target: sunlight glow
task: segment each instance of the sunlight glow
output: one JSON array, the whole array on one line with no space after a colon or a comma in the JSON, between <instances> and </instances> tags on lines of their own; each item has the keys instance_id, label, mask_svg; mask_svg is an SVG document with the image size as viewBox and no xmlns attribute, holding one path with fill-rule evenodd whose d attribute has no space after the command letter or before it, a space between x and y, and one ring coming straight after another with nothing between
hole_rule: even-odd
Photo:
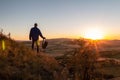
<instances>
[{"instance_id":1,"label":"sunlight glow","mask_svg":"<svg viewBox=\"0 0 120 80\"><path fill-rule=\"evenodd\" d=\"M104 38L104 34L103 34L102 30L101 30L97 28L93 28L89 29L85 32L84 37L85 38L96 40L99 39L103 39Z\"/></svg>"}]
</instances>

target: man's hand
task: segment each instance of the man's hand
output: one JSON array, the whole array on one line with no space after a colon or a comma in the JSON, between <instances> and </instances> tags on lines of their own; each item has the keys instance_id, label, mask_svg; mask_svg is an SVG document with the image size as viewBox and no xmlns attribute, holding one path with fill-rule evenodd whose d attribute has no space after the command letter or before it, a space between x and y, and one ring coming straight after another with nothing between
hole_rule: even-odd
<instances>
[{"instance_id":1,"label":"man's hand","mask_svg":"<svg viewBox=\"0 0 120 80\"><path fill-rule=\"evenodd\" d=\"M31 38L28 39L31 40Z\"/></svg>"},{"instance_id":2,"label":"man's hand","mask_svg":"<svg viewBox=\"0 0 120 80\"><path fill-rule=\"evenodd\" d=\"M44 36L43 39L46 39Z\"/></svg>"}]
</instances>

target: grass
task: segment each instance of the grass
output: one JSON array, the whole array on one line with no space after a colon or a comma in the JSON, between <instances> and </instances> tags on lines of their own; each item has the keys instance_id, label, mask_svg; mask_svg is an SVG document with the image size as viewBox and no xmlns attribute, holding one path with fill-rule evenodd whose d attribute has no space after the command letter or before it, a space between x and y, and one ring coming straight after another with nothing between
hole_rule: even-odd
<instances>
[{"instance_id":1,"label":"grass","mask_svg":"<svg viewBox=\"0 0 120 80\"><path fill-rule=\"evenodd\" d=\"M101 67L97 69L99 70L97 71L101 71L101 73L102 73L104 78L106 79L117 78L115 77L120 77L120 73L119 75L120 71L120 65L112 64L114 63L108 62L107 61L105 62L100 63Z\"/></svg>"},{"instance_id":2,"label":"grass","mask_svg":"<svg viewBox=\"0 0 120 80\"><path fill-rule=\"evenodd\" d=\"M51 40L48 45L46 53L42 53L40 52L38 56L36 52L35 52L30 49L30 42L17 42L6 37L7 36L1 35L0 36L0 80L65 80L69 79L74 80L98 80L109 79L115 77L119 77L120 70L120 66L107 61L103 62L96 62L96 59L99 58L99 53L101 57L112 58L120 59L120 56L119 51L112 50L110 51L101 51L98 53L97 49L96 48L96 42L88 40L83 39L77 40L70 40L69 42L69 39L65 40L66 39L62 40L62 38L59 43L59 40ZM62 53L63 54L62 56L52 57L48 55L47 54L47 53L52 54ZM3 39L5 42L5 50L2 49L1 42ZM27 44L27 46L25 45L23 44Z\"/></svg>"},{"instance_id":3,"label":"grass","mask_svg":"<svg viewBox=\"0 0 120 80\"><path fill-rule=\"evenodd\" d=\"M101 51L100 53L102 57L111 58L120 59L120 51L116 50L111 50L113 51Z\"/></svg>"},{"instance_id":4,"label":"grass","mask_svg":"<svg viewBox=\"0 0 120 80\"><path fill-rule=\"evenodd\" d=\"M113 77L120 77L120 64L117 63L113 60L115 59L120 60L120 52L118 51L112 50L114 51L102 51L100 52L101 56L102 57L111 59L112 60L107 60L101 64L102 66L102 68L100 70L102 69L103 73L109 75L110 76L111 75Z\"/></svg>"},{"instance_id":5,"label":"grass","mask_svg":"<svg viewBox=\"0 0 120 80\"><path fill-rule=\"evenodd\" d=\"M4 50L3 51L0 46L0 50L1 49L0 52L0 80L53 80L54 74L53 76L54 72L54 71L58 70L58 72L60 68L59 65L56 60L52 57L45 55L42 54L42 53L38 55L35 55L37 54L27 47L22 44L23 43L18 43L12 40L7 38L7 37L3 35L1 36L0 37L0 43L4 38L6 49ZM1 47L1 43L0 45Z\"/></svg>"},{"instance_id":6,"label":"grass","mask_svg":"<svg viewBox=\"0 0 120 80\"><path fill-rule=\"evenodd\" d=\"M96 68L94 69L96 69L96 73L95 73L96 75L96 79L94 80L97 80L97 77L100 77L101 75L102 78L109 79L116 77L120 77L120 65L118 64L117 64L111 60L109 61L106 60L105 62L96 62L99 64L96 64ZM86 59L83 54L81 57L79 57L77 55L76 59L75 57L71 58L73 55L74 57L75 50L71 51L73 52L66 52L66 53L65 55L60 57L57 57L55 58L61 61L63 65L66 64L67 64L69 69L70 69L70 72L72 69L72 73L74 71L74 67L79 65L81 65L77 63L77 65L75 65L76 61L74 60L77 59L77 56L78 58L78 61L76 62L81 62L83 66L85 63L86 63L84 59ZM100 57L114 59L118 59L119 61L120 57L120 53L119 50L112 50L108 48L110 47L109 46L105 47L109 49L106 50L102 51L97 51L100 53L98 54ZM77 40L78 41L74 40L74 45L77 44L81 45L83 46L85 42L83 40L83 42L80 40L81 41ZM111 45L110 43L111 47L110 48L112 47L115 48L120 46L117 45L116 47L115 44L112 46L113 42L114 44L113 40ZM87 52L89 57L91 58L89 52L91 51L89 51ZM83 50L86 49L84 46ZM78 51L77 53L82 53ZM94 54L93 59L95 56ZM117 43L119 43L118 40ZM107 45L109 45L108 42ZM104 46L106 46L105 43ZM94 48L93 46L92 48Z\"/></svg>"}]
</instances>

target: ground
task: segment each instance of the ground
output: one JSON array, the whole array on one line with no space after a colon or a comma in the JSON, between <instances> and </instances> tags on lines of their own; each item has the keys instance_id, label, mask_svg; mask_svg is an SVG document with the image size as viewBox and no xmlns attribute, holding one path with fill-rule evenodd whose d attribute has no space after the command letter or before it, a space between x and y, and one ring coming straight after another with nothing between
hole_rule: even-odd
<instances>
[{"instance_id":1,"label":"ground","mask_svg":"<svg viewBox=\"0 0 120 80\"><path fill-rule=\"evenodd\" d=\"M119 78L120 76L120 41L118 40L100 40L99 42L98 40L97 46L98 52L100 56L98 60L100 61L98 62L102 62L101 64L103 65L101 69L105 75L108 74L106 75L110 75L105 77L110 77L115 79L109 79L112 80L120 80ZM69 39L62 38L58 39L48 39L47 42L48 40L48 45L45 51L45 54L49 54L47 55L55 57L66 55L65 54L72 52L75 48L80 48L78 47L80 46L75 44L75 39ZM30 47L31 43L30 41L24 41L23 43L28 47Z\"/></svg>"}]
</instances>

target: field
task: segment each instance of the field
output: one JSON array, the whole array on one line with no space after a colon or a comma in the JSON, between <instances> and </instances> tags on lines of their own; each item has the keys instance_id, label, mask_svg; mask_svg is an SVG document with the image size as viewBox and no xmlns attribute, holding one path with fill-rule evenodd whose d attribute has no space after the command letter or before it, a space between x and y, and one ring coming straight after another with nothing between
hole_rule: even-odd
<instances>
[{"instance_id":1,"label":"field","mask_svg":"<svg viewBox=\"0 0 120 80\"><path fill-rule=\"evenodd\" d=\"M5 51L2 47L3 43L1 43L0 44L0 79L3 80L94 80L119 80L120 74L120 41L118 40L106 40L94 41L83 39L75 40L77 39L67 39L63 38L57 39L48 39L48 44L47 48L43 51L42 48L40 53L36 53L36 51L32 51L31 48L31 42L29 41L15 41L8 38L4 36L0 36L0 41L2 42L4 39Z\"/></svg>"},{"instance_id":2,"label":"field","mask_svg":"<svg viewBox=\"0 0 120 80\"><path fill-rule=\"evenodd\" d=\"M120 77L120 41L118 40L101 40L97 42L97 48L99 55L100 64L102 65L100 70L101 70L104 75L105 73L104 77L109 78L113 78ZM74 39L67 39L62 38L58 39L51 39L47 40L49 44L48 45L46 49L45 54L47 54L51 56L56 57L64 56L66 54L71 54L75 49L81 47L77 44L75 44L76 40ZM31 44L31 42L27 41L29 42L22 42L25 43L29 48ZM117 80L119 80L118 78Z\"/></svg>"},{"instance_id":3,"label":"field","mask_svg":"<svg viewBox=\"0 0 120 80\"><path fill-rule=\"evenodd\" d=\"M77 44L75 44L75 41L77 40L73 39L61 38L59 39L48 39L47 42L48 40L48 45L45 51L45 53L50 55L55 56L63 55L69 52L72 52L74 49L79 48L81 47ZM101 40L99 41L98 41L97 45L97 49L99 53L101 56L101 57L112 58L116 59L120 59L120 40ZM29 41L23 41L22 43L26 45L27 47L31 48L31 42ZM40 43L42 43L41 41ZM41 49L41 46L40 47Z\"/></svg>"}]
</instances>

